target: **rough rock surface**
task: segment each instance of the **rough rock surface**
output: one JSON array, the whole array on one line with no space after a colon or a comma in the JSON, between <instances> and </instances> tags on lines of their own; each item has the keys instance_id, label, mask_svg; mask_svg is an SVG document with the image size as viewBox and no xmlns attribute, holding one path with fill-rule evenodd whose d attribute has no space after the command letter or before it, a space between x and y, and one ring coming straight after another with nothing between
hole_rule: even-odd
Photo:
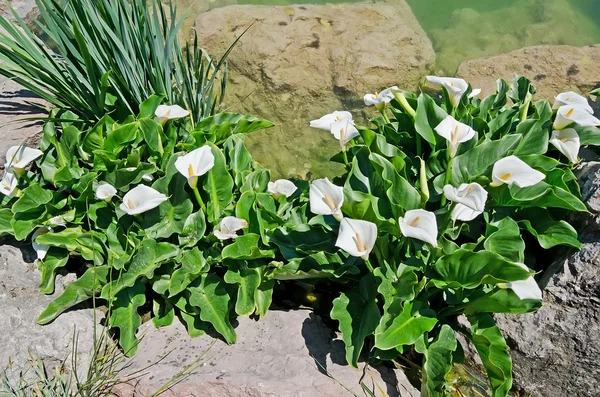
<instances>
[{"instance_id":1,"label":"rough rock surface","mask_svg":"<svg viewBox=\"0 0 600 397\"><path fill-rule=\"evenodd\" d=\"M482 88L484 96L495 92L495 82L498 77L511 82L514 73L525 76L531 80L538 90L536 95L537 99L550 98L561 92L571 90L585 94L600 85L600 45L582 47L560 46L538 46L528 47L502 55L463 62L458 69L457 75L467 80L474 87Z\"/></svg>"},{"instance_id":2,"label":"rough rock surface","mask_svg":"<svg viewBox=\"0 0 600 397\"><path fill-rule=\"evenodd\" d=\"M167 352L172 351L167 358L146 370L146 375L139 380L135 391L141 395L149 395L206 351L206 363L185 380L172 388L164 397L187 396L235 397L335 397L349 395L348 389L362 395L359 381L363 371L349 367L345 362L343 342L332 339L331 330L324 325L319 317L306 310L288 311L271 311L262 319L257 322L248 318L240 318L237 329L238 343L229 346L219 340L213 345L214 339L208 336L191 339L182 325L178 323L158 330L150 323L146 323L139 332L145 335L135 356L126 363L127 371L133 371L145 367ZM373 381L389 396L414 397L420 395L411 385L401 371L387 368L369 368L363 379L366 385L373 387ZM131 388L123 388L120 396L132 395ZM379 389L375 387L377 396L381 396Z\"/></svg>"},{"instance_id":3,"label":"rough rock surface","mask_svg":"<svg viewBox=\"0 0 600 397\"><path fill-rule=\"evenodd\" d=\"M32 15L37 13L37 9L36 5L35 0L8 0L8 2L0 2L0 15L4 16L10 20L13 20L14 18L7 4L14 9L20 18L25 18L29 15L34 16Z\"/></svg>"},{"instance_id":4,"label":"rough rock surface","mask_svg":"<svg viewBox=\"0 0 600 397\"><path fill-rule=\"evenodd\" d=\"M572 253L558 260L543 274L540 285L544 287L544 306L534 314L519 316L497 315L498 323L505 335L511 351L514 367L515 386L523 395L535 397L562 397L566 396L595 397L600 389L600 366L597 361L600 354L600 161L583 164L578 173L583 196L592 214L577 225L584 246L580 252Z\"/></svg>"},{"instance_id":5,"label":"rough rock surface","mask_svg":"<svg viewBox=\"0 0 600 397\"><path fill-rule=\"evenodd\" d=\"M328 161L331 155L339 151L339 143L326 131L308 128L309 121L331 111L344 109L359 112L365 108L362 98L365 93L378 91L393 84L407 89L414 88L434 63L435 56L431 43L404 1L398 0L394 5L382 4L306 5L284 6L233 6L214 9L199 15L196 22L199 41L210 54L221 55L245 29L255 22L229 56L230 74L226 107L236 111L252 113L276 122L278 126L251 136L248 141L250 148L257 159L280 175L321 176L331 171Z\"/></svg>"},{"instance_id":6,"label":"rough rock surface","mask_svg":"<svg viewBox=\"0 0 600 397\"><path fill-rule=\"evenodd\" d=\"M93 343L92 337L94 328L93 313L89 308L65 312L50 324L43 326L36 324L36 318L47 305L62 292L65 286L74 280L74 275L57 277L55 294L50 296L41 294L37 288L40 282L40 275L34 263L35 255L28 242L19 243L4 237L0 237L0 312L3 316L0 325L0 373L7 368L9 377L18 376L20 371L29 369L28 358L32 357L41 359L50 364L51 369L56 362L65 361L66 366L70 366L73 334L74 329L79 333L78 344L78 367L82 372L87 368ZM9 359L13 366L8 369Z\"/></svg>"}]
</instances>

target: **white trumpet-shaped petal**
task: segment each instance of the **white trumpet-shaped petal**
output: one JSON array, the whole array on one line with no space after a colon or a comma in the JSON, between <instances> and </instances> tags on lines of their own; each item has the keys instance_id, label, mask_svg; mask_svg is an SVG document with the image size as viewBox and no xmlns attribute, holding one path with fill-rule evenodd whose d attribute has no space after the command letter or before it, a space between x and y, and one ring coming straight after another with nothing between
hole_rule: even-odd
<instances>
[{"instance_id":1,"label":"white trumpet-shaped petal","mask_svg":"<svg viewBox=\"0 0 600 397\"><path fill-rule=\"evenodd\" d=\"M47 227L42 227L35 230L31 237L32 243L32 247L35 251L37 255L37 259L43 260L45 258L50 247L44 244L40 244L36 242L37 237L44 235L52 231L53 230Z\"/></svg>"},{"instance_id":2,"label":"white trumpet-shaped petal","mask_svg":"<svg viewBox=\"0 0 600 397\"><path fill-rule=\"evenodd\" d=\"M155 111L156 121L159 123L164 125L168 120L181 118L189 116L189 112L178 105L159 105Z\"/></svg>"},{"instance_id":3,"label":"white trumpet-shaped petal","mask_svg":"<svg viewBox=\"0 0 600 397\"><path fill-rule=\"evenodd\" d=\"M580 107L588 112L588 113L593 114L593 110L585 97L572 91L567 91L555 96L555 101L553 105L554 110L559 108L559 107L567 105L576 106Z\"/></svg>"},{"instance_id":4,"label":"white trumpet-shaped petal","mask_svg":"<svg viewBox=\"0 0 600 397\"><path fill-rule=\"evenodd\" d=\"M573 163L576 163L578 159L578 155L580 147L580 139L578 134L576 130L572 128L566 128L562 130L553 130L550 141L548 142L554 146Z\"/></svg>"},{"instance_id":5,"label":"white trumpet-shaped petal","mask_svg":"<svg viewBox=\"0 0 600 397\"><path fill-rule=\"evenodd\" d=\"M454 222L458 220L467 222L474 219L482 213L481 211L474 210L467 206L459 203L454 208L452 211L451 218Z\"/></svg>"},{"instance_id":6,"label":"white trumpet-shaped petal","mask_svg":"<svg viewBox=\"0 0 600 397\"><path fill-rule=\"evenodd\" d=\"M374 246L377 238L377 227L373 222L345 218L341 220L338 237L335 245L355 257L361 257L366 260Z\"/></svg>"},{"instance_id":7,"label":"white trumpet-shaped petal","mask_svg":"<svg viewBox=\"0 0 600 397\"><path fill-rule=\"evenodd\" d=\"M542 300L542 292L538 285L533 276L531 276L524 280L520 280L511 282L503 283L498 283L497 286L501 288L509 288L522 300L528 299L537 300ZM528 271L530 270L524 263L514 263L519 266Z\"/></svg>"},{"instance_id":8,"label":"white trumpet-shaped petal","mask_svg":"<svg viewBox=\"0 0 600 397\"><path fill-rule=\"evenodd\" d=\"M108 201L114 196L117 194L117 190L111 185L109 183L103 182L97 186L95 193L97 199L99 200L103 200Z\"/></svg>"},{"instance_id":9,"label":"white trumpet-shaped petal","mask_svg":"<svg viewBox=\"0 0 600 397\"><path fill-rule=\"evenodd\" d=\"M140 214L153 209L157 207L168 199L168 197L152 188L144 185L138 185L127 193L123 198L123 201L120 206L121 210L130 215Z\"/></svg>"},{"instance_id":10,"label":"white trumpet-shaped petal","mask_svg":"<svg viewBox=\"0 0 600 397\"><path fill-rule=\"evenodd\" d=\"M343 187L337 186L330 182L328 178L321 179L318 179L312 182L309 189L309 193L310 209L312 213L319 215L332 215L339 220L343 217L341 210L344 200L344 196Z\"/></svg>"},{"instance_id":11,"label":"white trumpet-shaped petal","mask_svg":"<svg viewBox=\"0 0 600 397\"><path fill-rule=\"evenodd\" d=\"M215 159L210 146L206 145L197 149L196 149L189 153L178 158L175 162L175 167L183 176L187 178L189 184L192 188L196 187L198 177L208 172L214 165Z\"/></svg>"},{"instance_id":12,"label":"white trumpet-shaped petal","mask_svg":"<svg viewBox=\"0 0 600 397\"><path fill-rule=\"evenodd\" d=\"M499 160L495 163L492 170L492 176L493 182L490 186L499 186L502 184L514 184L522 188L532 186L540 182L545 178L545 174L534 169L517 157L512 155Z\"/></svg>"},{"instance_id":13,"label":"white trumpet-shaped petal","mask_svg":"<svg viewBox=\"0 0 600 397\"><path fill-rule=\"evenodd\" d=\"M558 108L555 120L553 126L554 131L563 129L569 125L575 123L583 127L595 127L600 126L600 120L592 115L584 108L580 106L565 105Z\"/></svg>"},{"instance_id":14,"label":"white trumpet-shaped petal","mask_svg":"<svg viewBox=\"0 0 600 397\"><path fill-rule=\"evenodd\" d=\"M451 158L454 157L460 143L466 142L472 139L475 135L475 131L469 126L455 120L452 116L448 115L435 127L435 131L441 136L447 140Z\"/></svg>"},{"instance_id":15,"label":"white trumpet-shaped petal","mask_svg":"<svg viewBox=\"0 0 600 397\"><path fill-rule=\"evenodd\" d=\"M464 79L433 76L427 76L426 78L428 82L436 85L440 85L446 88L447 93L448 92L450 101L453 107L457 107L462 97L468 88L468 83ZM469 97L469 98L473 97L477 95L481 92L481 89L473 89Z\"/></svg>"},{"instance_id":16,"label":"white trumpet-shaped petal","mask_svg":"<svg viewBox=\"0 0 600 397\"><path fill-rule=\"evenodd\" d=\"M365 105L369 106L376 105L374 106L380 105L383 103L388 104L393 98L394 100L393 90L398 90L398 86L392 86L378 93L372 94L367 94L363 97Z\"/></svg>"},{"instance_id":17,"label":"white trumpet-shaped petal","mask_svg":"<svg viewBox=\"0 0 600 397\"><path fill-rule=\"evenodd\" d=\"M6 156L6 162L5 169L12 168L18 170L26 168L30 164L37 159L43 155L43 152L39 150L26 147L22 145L20 146L14 146L8 149Z\"/></svg>"},{"instance_id":18,"label":"white trumpet-shaped petal","mask_svg":"<svg viewBox=\"0 0 600 397\"><path fill-rule=\"evenodd\" d=\"M11 169L6 169L2 179L0 182L0 193L6 196L11 197L13 196L17 187L18 181Z\"/></svg>"},{"instance_id":19,"label":"white trumpet-shaped petal","mask_svg":"<svg viewBox=\"0 0 600 397\"><path fill-rule=\"evenodd\" d=\"M326 115L325 115L318 119L310 121L310 127L326 130L330 132L331 126L334 122L339 121L345 119L349 119L351 124L353 121L353 117L351 113L347 111L335 111L331 113Z\"/></svg>"},{"instance_id":20,"label":"white trumpet-shaped petal","mask_svg":"<svg viewBox=\"0 0 600 397\"><path fill-rule=\"evenodd\" d=\"M399 217L399 224L401 232L405 237L415 238L430 244L435 247L437 247L437 237L438 233L436 217L434 213L421 209L416 209L414 210L410 210L406 212L404 217Z\"/></svg>"},{"instance_id":21,"label":"white trumpet-shaped petal","mask_svg":"<svg viewBox=\"0 0 600 397\"><path fill-rule=\"evenodd\" d=\"M292 182L288 180L284 179L280 179L273 182L268 182L268 192L274 196L278 197L282 195L286 197L290 197L297 189L296 185Z\"/></svg>"},{"instance_id":22,"label":"white trumpet-shaped petal","mask_svg":"<svg viewBox=\"0 0 600 397\"><path fill-rule=\"evenodd\" d=\"M247 221L243 219L231 216L227 216L221 220L218 230L216 227L213 233L219 240L224 240L237 238L238 236L236 232L240 230L248 227Z\"/></svg>"},{"instance_id":23,"label":"white trumpet-shaped petal","mask_svg":"<svg viewBox=\"0 0 600 397\"><path fill-rule=\"evenodd\" d=\"M457 203L453 210L451 217L454 220L469 221L473 219L483 212L488 194L486 190L478 183L473 183L469 184L461 184L457 189L450 185L444 186L443 191L446 198L451 201Z\"/></svg>"},{"instance_id":24,"label":"white trumpet-shaped petal","mask_svg":"<svg viewBox=\"0 0 600 397\"><path fill-rule=\"evenodd\" d=\"M351 123L349 119L342 119L331 124L331 129L330 131L334 136L339 141L342 148L352 139L359 135L359 133L355 126Z\"/></svg>"}]
</instances>

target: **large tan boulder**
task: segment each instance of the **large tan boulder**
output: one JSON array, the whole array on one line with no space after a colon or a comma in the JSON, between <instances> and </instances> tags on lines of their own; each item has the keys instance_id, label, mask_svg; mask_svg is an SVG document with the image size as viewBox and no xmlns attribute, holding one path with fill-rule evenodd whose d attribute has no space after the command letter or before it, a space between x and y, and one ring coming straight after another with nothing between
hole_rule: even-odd
<instances>
[{"instance_id":1,"label":"large tan boulder","mask_svg":"<svg viewBox=\"0 0 600 397\"><path fill-rule=\"evenodd\" d=\"M257 159L280 175L319 176L333 172L328 158L340 147L327 131L309 129L309 121L331 111L344 109L360 112L365 108L361 98L368 92L374 92L391 85L397 85L404 88L413 89L434 63L435 55L431 43L404 1L400 1L394 5L367 5L230 6L201 13L195 22L201 44L210 54L221 55L248 26L255 22L229 56L230 73L226 107L238 111L252 113L279 123L277 127L255 134L248 140L251 150Z\"/></svg>"},{"instance_id":2,"label":"large tan boulder","mask_svg":"<svg viewBox=\"0 0 600 397\"><path fill-rule=\"evenodd\" d=\"M530 79L538 90L536 96L539 99L552 97L561 92L571 90L585 94L594 88L600 86L600 45L583 47L561 46L538 46L528 47L502 55L463 62L458 69L457 75L469 81L473 87L479 87L483 89L483 94L488 95L495 92L495 80L499 77L511 82L514 72Z\"/></svg>"}]
</instances>

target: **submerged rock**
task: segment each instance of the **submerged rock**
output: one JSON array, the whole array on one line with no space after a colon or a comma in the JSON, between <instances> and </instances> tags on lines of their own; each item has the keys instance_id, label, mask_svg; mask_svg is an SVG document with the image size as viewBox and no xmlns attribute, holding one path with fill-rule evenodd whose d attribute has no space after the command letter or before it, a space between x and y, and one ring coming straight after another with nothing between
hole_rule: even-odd
<instances>
[{"instance_id":1,"label":"submerged rock","mask_svg":"<svg viewBox=\"0 0 600 397\"><path fill-rule=\"evenodd\" d=\"M328 161L331 155L339 151L339 144L327 131L308 128L309 121L332 111L345 109L361 113L364 108L362 98L365 93L378 91L393 84L408 89L414 88L436 60L431 43L404 1L399 1L394 5L368 4L274 6L235 6L219 8L200 14L196 21L199 42L210 54L221 55L244 30L254 23L229 55L230 76L225 108L255 114L278 123L276 127L253 135L247 141L257 160L273 170L276 175L295 175L303 177L330 175L341 169L333 167Z\"/></svg>"},{"instance_id":2,"label":"submerged rock","mask_svg":"<svg viewBox=\"0 0 600 397\"><path fill-rule=\"evenodd\" d=\"M600 85L600 45L583 47L561 46L535 46L525 48L502 55L463 62L458 69L457 75L470 82L473 87L481 87L485 96L495 92L495 82L499 77L511 82L514 72L530 79L537 89L536 99L551 98L561 92L571 90L585 94Z\"/></svg>"},{"instance_id":3,"label":"submerged rock","mask_svg":"<svg viewBox=\"0 0 600 397\"><path fill-rule=\"evenodd\" d=\"M555 261L544 273L540 284L544 287L544 305L537 313L519 316L497 315L496 319L506 338L512 354L515 388L525 396L540 397L563 397L567 396L596 397L600 388L600 367L598 359L600 355L600 169L600 162L591 162L581 166L578 173L583 196L592 214L577 227L584 245L581 251L569 254Z\"/></svg>"},{"instance_id":4,"label":"submerged rock","mask_svg":"<svg viewBox=\"0 0 600 397\"><path fill-rule=\"evenodd\" d=\"M147 369L144 376L137 380L136 395L149 395L203 354L205 363L188 377L165 393L164 397L187 396L235 397L249 396L258 397L333 397L351 395L348 390L363 396L360 380L380 397L383 390L387 396L417 397L419 393L408 381L402 371L384 367L368 368L363 376L362 368L356 369L346 365L343 341L332 338L332 331L325 326L319 317L307 310L279 311L273 310L257 322L248 318L238 318L239 324L236 329L238 340L234 345L228 345L207 335L193 339L188 336L184 327L176 320L176 324L156 330L150 322L143 325L139 332L144 335L136 355L124 363L128 372L134 372L147 366L171 351L165 359ZM123 396L131 395L132 389L123 387L118 395Z\"/></svg>"}]
</instances>

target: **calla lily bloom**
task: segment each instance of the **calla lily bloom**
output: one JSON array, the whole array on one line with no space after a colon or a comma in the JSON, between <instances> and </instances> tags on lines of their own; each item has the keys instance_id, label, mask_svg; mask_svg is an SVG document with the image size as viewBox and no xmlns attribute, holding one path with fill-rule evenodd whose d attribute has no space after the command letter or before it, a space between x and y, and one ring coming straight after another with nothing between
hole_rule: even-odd
<instances>
[{"instance_id":1,"label":"calla lily bloom","mask_svg":"<svg viewBox=\"0 0 600 397\"><path fill-rule=\"evenodd\" d=\"M155 111L156 121L162 125L164 125L168 120L181 118L189 116L189 112L178 105L159 105Z\"/></svg>"},{"instance_id":2,"label":"calla lily bloom","mask_svg":"<svg viewBox=\"0 0 600 397\"><path fill-rule=\"evenodd\" d=\"M268 182L268 192L272 194L276 199L282 195L286 197L290 197L297 189L296 185L292 182L288 180L284 179L280 179L273 182Z\"/></svg>"},{"instance_id":3,"label":"calla lily bloom","mask_svg":"<svg viewBox=\"0 0 600 397\"><path fill-rule=\"evenodd\" d=\"M44 235L52 231L52 229L46 227L42 227L35 230L32 236L32 246L36 253L38 259L43 260L46 256L50 246L46 245L37 243L36 240L40 235Z\"/></svg>"},{"instance_id":4,"label":"calla lily bloom","mask_svg":"<svg viewBox=\"0 0 600 397\"><path fill-rule=\"evenodd\" d=\"M557 109L562 106L568 105L580 107L588 112L588 113L593 114L593 109L589 104L586 98L572 91L567 91L555 96L555 101L553 105L553 109Z\"/></svg>"},{"instance_id":5,"label":"calla lily bloom","mask_svg":"<svg viewBox=\"0 0 600 397\"><path fill-rule=\"evenodd\" d=\"M328 178L324 178L322 179L318 179L312 182L309 188L309 193L310 209L314 214L321 215L333 215L339 222L343 217L341 210L344 200L344 196L343 187L337 186L330 182Z\"/></svg>"},{"instance_id":6,"label":"calla lily bloom","mask_svg":"<svg viewBox=\"0 0 600 397\"><path fill-rule=\"evenodd\" d=\"M43 152L39 150L26 147L22 145L20 146L14 146L8 149L6 156L6 162L5 169L13 168L16 171L21 170L25 168L34 161L43 155Z\"/></svg>"},{"instance_id":7,"label":"calla lily bloom","mask_svg":"<svg viewBox=\"0 0 600 397\"><path fill-rule=\"evenodd\" d=\"M456 120L451 116L449 115L435 127L435 131L441 136L447 140L450 156L453 158L456 154L459 144L470 140L475 136L475 132L471 127Z\"/></svg>"},{"instance_id":8,"label":"calla lily bloom","mask_svg":"<svg viewBox=\"0 0 600 397\"><path fill-rule=\"evenodd\" d=\"M404 217L399 217L399 224L401 232L405 237L415 238L430 244L434 247L437 247L437 237L438 233L436 217L434 213L421 209L416 209L414 210L410 210L406 212Z\"/></svg>"},{"instance_id":9,"label":"calla lily bloom","mask_svg":"<svg viewBox=\"0 0 600 397\"><path fill-rule=\"evenodd\" d=\"M503 283L498 283L497 286L504 289L509 288L522 300L528 299L537 300L542 300L542 294L541 290L538 285L533 276L531 276L525 280L520 280L511 282ZM525 264L516 262L514 263L519 266L528 271L530 270Z\"/></svg>"},{"instance_id":10,"label":"calla lily bloom","mask_svg":"<svg viewBox=\"0 0 600 397\"><path fill-rule=\"evenodd\" d=\"M331 113L326 115L325 115L318 119L310 121L310 127L326 130L330 132L331 126L334 122L339 121L344 119L348 119L353 125L353 117L351 113L347 111L335 111Z\"/></svg>"},{"instance_id":11,"label":"calla lily bloom","mask_svg":"<svg viewBox=\"0 0 600 397\"><path fill-rule=\"evenodd\" d=\"M398 90L398 86L394 86L386 89L378 93L372 94L367 94L363 97L365 105L370 106L375 105L378 109L388 103L393 99L394 99L393 90Z\"/></svg>"},{"instance_id":12,"label":"calla lily bloom","mask_svg":"<svg viewBox=\"0 0 600 397\"><path fill-rule=\"evenodd\" d=\"M248 224L246 220L238 218L231 216L227 216L221 220L219 225L219 229L214 229L213 234L220 240L224 240L237 238L238 236L236 233L237 231L248 227Z\"/></svg>"},{"instance_id":13,"label":"calla lily bloom","mask_svg":"<svg viewBox=\"0 0 600 397\"><path fill-rule=\"evenodd\" d=\"M335 245L355 257L361 257L367 261L368 257L374 246L377 238L377 226L373 223L368 221L343 218L340 223L338 238Z\"/></svg>"},{"instance_id":14,"label":"calla lily bloom","mask_svg":"<svg viewBox=\"0 0 600 397\"><path fill-rule=\"evenodd\" d=\"M341 146L343 149L347 142L359 135L359 133L355 126L347 118L335 122L331 124L331 132L335 138L339 140Z\"/></svg>"},{"instance_id":15,"label":"calla lily bloom","mask_svg":"<svg viewBox=\"0 0 600 397\"><path fill-rule=\"evenodd\" d=\"M436 85L440 85L445 87L447 92L448 92L450 101L453 107L457 107L462 97L467 90L469 85L464 79L458 78L453 78L433 76L427 76L426 78L428 82ZM470 98L474 97L480 94L481 89L473 89L469 97Z\"/></svg>"},{"instance_id":16,"label":"calla lily bloom","mask_svg":"<svg viewBox=\"0 0 600 397\"><path fill-rule=\"evenodd\" d=\"M199 176L203 175L213 168L215 159L210 146L206 145L197 149L196 149L189 153L178 158L175 163L175 166L180 173L188 179L188 183L192 188L196 188L197 181Z\"/></svg>"},{"instance_id":17,"label":"calla lily bloom","mask_svg":"<svg viewBox=\"0 0 600 397\"><path fill-rule=\"evenodd\" d=\"M113 197L117 194L117 190L111 185L109 183L103 182L98 185L95 192L96 198L99 200L110 201L112 197Z\"/></svg>"},{"instance_id":18,"label":"calla lily bloom","mask_svg":"<svg viewBox=\"0 0 600 397\"><path fill-rule=\"evenodd\" d=\"M495 187L505 184L509 185L514 184L522 188L532 186L540 182L545 178L545 174L534 169L517 157L512 155L499 160L495 163L492 170L492 176L493 182L489 185Z\"/></svg>"},{"instance_id":19,"label":"calla lily bloom","mask_svg":"<svg viewBox=\"0 0 600 397\"><path fill-rule=\"evenodd\" d=\"M561 130L553 130L550 141L548 142L554 146L573 163L577 163L580 146L580 139L578 134L576 130L572 128L568 128Z\"/></svg>"},{"instance_id":20,"label":"calla lily bloom","mask_svg":"<svg viewBox=\"0 0 600 397\"><path fill-rule=\"evenodd\" d=\"M461 184L457 189L450 185L444 186L443 191L446 198L451 201L457 203L453 210L451 217L454 220L470 221L483 212L488 194L486 190L478 183L472 183L470 184Z\"/></svg>"},{"instance_id":21,"label":"calla lily bloom","mask_svg":"<svg viewBox=\"0 0 600 397\"><path fill-rule=\"evenodd\" d=\"M153 209L157 207L168 199L168 197L152 188L145 185L138 185L127 193L123 198L123 202L120 206L121 210L130 215L137 215Z\"/></svg>"},{"instance_id":22,"label":"calla lily bloom","mask_svg":"<svg viewBox=\"0 0 600 397\"><path fill-rule=\"evenodd\" d=\"M11 197L13 196L17 187L18 181L16 177L11 170L6 170L0 183L0 193L6 196Z\"/></svg>"},{"instance_id":23,"label":"calla lily bloom","mask_svg":"<svg viewBox=\"0 0 600 397\"><path fill-rule=\"evenodd\" d=\"M152 182L154 180L154 176L153 178L152 174L145 174L142 176L142 180L146 181L147 182Z\"/></svg>"},{"instance_id":24,"label":"calla lily bloom","mask_svg":"<svg viewBox=\"0 0 600 397\"><path fill-rule=\"evenodd\" d=\"M592 115L584 108L580 106L569 105L565 105L558 108L555 120L553 126L553 130L560 130L573 123L575 123L582 127L595 127L600 126L600 120Z\"/></svg>"}]
</instances>

